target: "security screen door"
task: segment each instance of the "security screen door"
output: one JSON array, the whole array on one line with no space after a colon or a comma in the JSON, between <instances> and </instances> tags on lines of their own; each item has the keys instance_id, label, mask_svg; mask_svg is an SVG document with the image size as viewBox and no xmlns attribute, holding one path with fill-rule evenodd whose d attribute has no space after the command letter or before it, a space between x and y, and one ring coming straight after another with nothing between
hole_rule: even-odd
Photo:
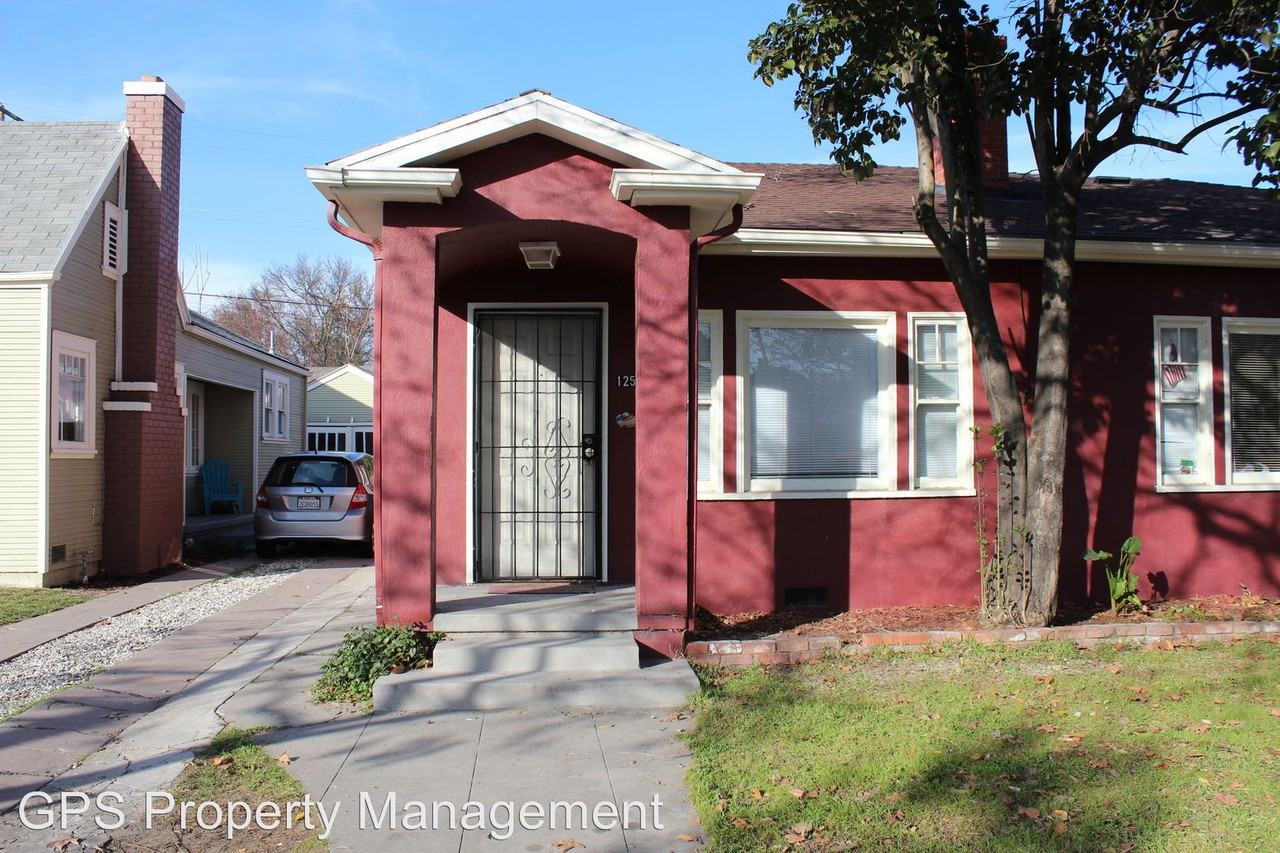
<instances>
[{"instance_id":1,"label":"security screen door","mask_svg":"<svg viewBox=\"0 0 1280 853\"><path fill-rule=\"evenodd\" d=\"M600 564L600 474L604 461L599 439L600 377L600 312L485 311L476 313L475 433L476 578L482 581L597 578Z\"/></svg>"}]
</instances>

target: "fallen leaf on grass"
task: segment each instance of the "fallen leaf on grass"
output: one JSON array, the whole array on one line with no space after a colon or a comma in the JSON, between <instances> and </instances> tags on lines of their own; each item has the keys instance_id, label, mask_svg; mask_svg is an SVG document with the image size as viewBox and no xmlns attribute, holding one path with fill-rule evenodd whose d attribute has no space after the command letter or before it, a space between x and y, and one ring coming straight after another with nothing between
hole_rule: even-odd
<instances>
[{"instance_id":1,"label":"fallen leaf on grass","mask_svg":"<svg viewBox=\"0 0 1280 853\"><path fill-rule=\"evenodd\" d=\"M906 817L905 812L901 809L890 812L887 816L887 822L891 824L899 823L905 821Z\"/></svg>"},{"instance_id":2,"label":"fallen leaf on grass","mask_svg":"<svg viewBox=\"0 0 1280 853\"><path fill-rule=\"evenodd\" d=\"M904 795L902 791L897 791L890 794L886 797L886 802L891 805L903 799Z\"/></svg>"},{"instance_id":3,"label":"fallen leaf on grass","mask_svg":"<svg viewBox=\"0 0 1280 853\"><path fill-rule=\"evenodd\" d=\"M751 794L752 799L761 800L767 798L768 794L761 789L752 789Z\"/></svg>"},{"instance_id":4,"label":"fallen leaf on grass","mask_svg":"<svg viewBox=\"0 0 1280 853\"><path fill-rule=\"evenodd\" d=\"M1210 730L1210 724L1199 724L1197 725L1189 726L1188 730L1195 733L1204 734Z\"/></svg>"},{"instance_id":5,"label":"fallen leaf on grass","mask_svg":"<svg viewBox=\"0 0 1280 853\"><path fill-rule=\"evenodd\" d=\"M1053 833L1056 835L1064 835L1068 830L1068 824L1064 822L1058 822L1054 824Z\"/></svg>"},{"instance_id":6,"label":"fallen leaf on grass","mask_svg":"<svg viewBox=\"0 0 1280 853\"><path fill-rule=\"evenodd\" d=\"M1068 820L1069 816L1068 812L1062 809L1055 809L1050 812L1050 816L1056 821L1064 822Z\"/></svg>"},{"instance_id":7,"label":"fallen leaf on grass","mask_svg":"<svg viewBox=\"0 0 1280 853\"><path fill-rule=\"evenodd\" d=\"M1040 675L1035 677L1036 682L1045 685L1051 685L1054 680L1054 675Z\"/></svg>"},{"instance_id":8,"label":"fallen leaf on grass","mask_svg":"<svg viewBox=\"0 0 1280 853\"><path fill-rule=\"evenodd\" d=\"M731 821L731 825L736 828L740 829L748 827L751 824L746 820L739 817Z\"/></svg>"},{"instance_id":9,"label":"fallen leaf on grass","mask_svg":"<svg viewBox=\"0 0 1280 853\"><path fill-rule=\"evenodd\" d=\"M1216 800L1221 804L1229 806L1234 806L1239 804L1238 798L1230 794L1221 793L1216 796Z\"/></svg>"},{"instance_id":10,"label":"fallen leaf on grass","mask_svg":"<svg viewBox=\"0 0 1280 853\"><path fill-rule=\"evenodd\" d=\"M212 758L209 764L214 767L218 767L232 763L232 759L231 756L225 755L219 755Z\"/></svg>"},{"instance_id":11,"label":"fallen leaf on grass","mask_svg":"<svg viewBox=\"0 0 1280 853\"><path fill-rule=\"evenodd\" d=\"M1035 821L1041 817L1041 813L1039 809L1035 807L1019 807L1017 811L1019 815L1026 817L1030 820Z\"/></svg>"},{"instance_id":12,"label":"fallen leaf on grass","mask_svg":"<svg viewBox=\"0 0 1280 853\"><path fill-rule=\"evenodd\" d=\"M1121 665L1113 664L1107 667L1108 671L1112 674L1118 674L1122 669Z\"/></svg>"},{"instance_id":13,"label":"fallen leaf on grass","mask_svg":"<svg viewBox=\"0 0 1280 853\"><path fill-rule=\"evenodd\" d=\"M557 849L562 853L568 853L568 851L575 849L586 849L584 845L572 839L563 839L561 840L553 841L550 846ZM683 841L683 836L680 837Z\"/></svg>"},{"instance_id":14,"label":"fallen leaf on grass","mask_svg":"<svg viewBox=\"0 0 1280 853\"><path fill-rule=\"evenodd\" d=\"M1270 715L1274 717L1280 718L1280 709L1270 709Z\"/></svg>"}]
</instances>

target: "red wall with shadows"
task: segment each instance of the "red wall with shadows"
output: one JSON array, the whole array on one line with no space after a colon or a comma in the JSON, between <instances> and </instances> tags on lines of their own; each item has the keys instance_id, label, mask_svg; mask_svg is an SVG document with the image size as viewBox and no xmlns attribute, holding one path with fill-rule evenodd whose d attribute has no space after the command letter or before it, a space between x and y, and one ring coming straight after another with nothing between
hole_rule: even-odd
<instances>
[{"instance_id":1,"label":"red wall with shadows","mask_svg":"<svg viewBox=\"0 0 1280 853\"><path fill-rule=\"evenodd\" d=\"M1090 545L1115 551L1129 534L1142 536L1145 551L1137 566L1145 595L1152 595L1151 573L1175 596L1239 592L1239 583L1269 595L1280 591L1280 491L1156 493L1152 317L1159 314L1213 316L1217 483L1225 483L1221 316L1277 316L1280 312L1270 272L1163 266L1080 264L1073 355L1071 445L1066 468L1062 596L1072 599L1106 599L1105 578L1091 577L1080 555ZM822 587L834 608L975 602L978 591L975 498L914 496L844 500L701 500L698 505L696 603L714 612L766 611L782 606L787 589ZM909 375L906 354L908 311L959 311L958 301L939 264L922 260L764 258L711 257L702 259L700 308L724 310L725 490L736 488L737 402L735 312L742 310L896 311L898 356L898 489L908 489ZM993 266L997 314L1016 369L1025 376L1035 359L1026 342L1035 338L1038 266L1032 263L1004 263ZM980 427L990 425L985 395L975 366L975 420Z\"/></svg>"}]
</instances>

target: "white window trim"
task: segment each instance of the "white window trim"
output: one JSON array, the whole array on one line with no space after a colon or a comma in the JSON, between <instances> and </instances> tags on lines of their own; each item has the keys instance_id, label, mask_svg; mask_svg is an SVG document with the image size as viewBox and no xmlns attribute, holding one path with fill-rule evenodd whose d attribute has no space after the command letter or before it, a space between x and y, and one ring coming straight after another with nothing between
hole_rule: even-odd
<instances>
[{"instance_id":1,"label":"white window trim","mask_svg":"<svg viewBox=\"0 0 1280 853\"><path fill-rule=\"evenodd\" d=\"M1156 315L1153 319L1153 359L1155 411L1154 419L1157 491L1199 490L1216 483L1215 454L1213 423L1214 402L1213 395L1213 357L1211 339L1211 321L1209 317L1200 316ZM1198 474L1164 474L1164 465L1161 434L1163 421L1161 331L1166 328L1193 328L1197 329L1199 358L1197 379L1201 395L1197 420Z\"/></svg>"},{"instance_id":2,"label":"white window trim","mask_svg":"<svg viewBox=\"0 0 1280 853\"><path fill-rule=\"evenodd\" d=\"M54 329L52 333L50 351L50 458L94 458L97 452L96 435L97 407L96 368L96 341ZM85 409L85 439L79 443L60 440L58 436L58 411L59 397L57 385L59 380L58 359L62 353L86 357Z\"/></svg>"},{"instance_id":3,"label":"white window trim","mask_svg":"<svg viewBox=\"0 0 1280 853\"><path fill-rule=\"evenodd\" d=\"M712 385L711 390L709 435L710 480L697 482L697 492L704 494L717 494L723 491L724 475L723 364L723 310L698 310L698 323L710 326ZM694 403L695 420L701 401L695 398ZM694 355L695 361L697 357L695 349Z\"/></svg>"},{"instance_id":4,"label":"white window trim","mask_svg":"<svg viewBox=\"0 0 1280 853\"><path fill-rule=\"evenodd\" d=\"M936 491L973 490L973 479L974 443L971 438L974 423L973 406L973 386L974 380L971 342L966 316L963 312L908 312L907 317L910 411L908 459L910 489L922 491ZM916 473L917 409L920 402L917 398L916 324L944 323L953 322L958 329L957 336L959 403L959 421L957 431L957 475L952 478L918 478Z\"/></svg>"},{"instance_id":5,"label":"white window trim","mask_svg":"<svg viewBox=\"0 0 1280 853\"><path fill-rule=\"evenodd\" d=\"M184 443L186 473L197 474L205 460L206 430L206 415L205 396L201 390L194 388L189 388L184 399L186 404L183 408L186 439ZM192 463L191 426L192 408L190 404L193 397L199 401L193 415L199 420L197 455L198 463Z\"/></svg>"},{"instance_id":6,"label":"white window trim","mask_svg":"<svg viewBox=\"0 0 1280 853\"><path fill-rule=\"evenodd\" d=\"M271 410L271 424L262 423L262 436L265 441L280 442L287 442L292 425L290 406L290 378L283 374L264 369L262 374L263 380L262 385L265 392L265 386L269 381L275 386L273 390L273 406ZM285 432L280 432L276 429L278 422L278 414L282 410L285 416ZM259 408L260 416L265 407L265 396Z\"/></svg>"},{"instance_id":7,"label":"white window trim","mask_svg":"<svg viewBox=\"0 0 1280 853\"><path fill-rule=\"evenodd\" d=\"M1236 472L1234 468L1232 432L1230 369L1231 362L1230 337L1232 333L1255 333L1280 335L1280 319L1270 318L1224 318L1222 324L1225 441L1225 463L1228 485L1250 487L1254 490L1280 489L1280 472Z\"/></svg>"},{"instance_id":8,"label":"white window trim","mask_svg":"<svg viewBox=\"0 0 1280 853\"><path fill-rule=\"evenodd\" d=\"M736 317L738 380L737 409L737 460L738 486L740 492L773 496L795 495L816 498L850 497L859 492L871 491L885 494L897 491L897 450L896 316L893 312L793 311L742 311ZM750 478L748 448L751 425L748 404L751 394L749 355L749 331L751 327L794 328L869 328L875 330L877 343L889 356L878 361L878 385L880 456L878 464L879 474L875 479L863 478L800 479L792 478Z\"/></svg>"}]
</instances>

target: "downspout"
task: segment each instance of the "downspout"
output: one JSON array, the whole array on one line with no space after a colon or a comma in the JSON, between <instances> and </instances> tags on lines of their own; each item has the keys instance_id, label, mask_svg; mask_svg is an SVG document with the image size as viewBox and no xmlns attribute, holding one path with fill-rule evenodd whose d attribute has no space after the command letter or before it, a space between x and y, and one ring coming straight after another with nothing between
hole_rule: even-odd
<instances>
[{"instance_id":1,"label":"downspout","mask_svg":"<svg viewBox=\"0 0 1280 853\"><path fill-rule=\"evenodd\" d=\"M115 312L114 381L123 382L123 298L124 278L127 273L128 260L128 212L126 204L126 197L128 162L128 150L127 145L119 162L117 206L121 213L123 237L121 250L118 256L124 262L116 277L115 288Z\"/></svg>"},{"instance_id":2,"label":"downspout","mask_svg":"<svg viewBox=\"0 0 1280 853\"><path fill-rule=\"evenodd\" d=\"M689 446L693 452L688 453L687 482L691 484L692 492L687 509L687 534L689 538L687 577L687 599L690 603L690 611L686 617L686 630L693 630L696 604L695 597L697 534L696 522L698 493L696 461L697 435L697 389L698 385L696 344L698 331L698 276L700 251L705 247L736 232L743 224L743 205L735 204L732 209L732 217L729 223L696 238L690 254L689 291L689 340L692 344L688 368L688 392L689 408L693 416L689 418Z\"/></svg>"},{"instance_id":3,"label":"downspout","mask_svg":"<svg viewBox=\"0 0 1280 853\"><path fill-rule=\"evenodd\" d=\"M374 422L376 430L379 423L381 385L380 378L380 363L382 350L380 338L382 326L378 316L381 304L380 292L381 264L383 257L383 244L381 240L344 223L337 216L339 205L336 200L330 199L327 214L327 220L331 228L341 235L367 246L371 251L375 265L373 282L375 305L374 334ZM381 549L378 544L381 528L381 472L380 456L374 456L374 516L375 614L377 623L381 624L383 608L383 592L385 585L382 576L382 563L376 558ZM377 444L381 447L381 435L377 439Z\"/></svg>"}]
</instances>

